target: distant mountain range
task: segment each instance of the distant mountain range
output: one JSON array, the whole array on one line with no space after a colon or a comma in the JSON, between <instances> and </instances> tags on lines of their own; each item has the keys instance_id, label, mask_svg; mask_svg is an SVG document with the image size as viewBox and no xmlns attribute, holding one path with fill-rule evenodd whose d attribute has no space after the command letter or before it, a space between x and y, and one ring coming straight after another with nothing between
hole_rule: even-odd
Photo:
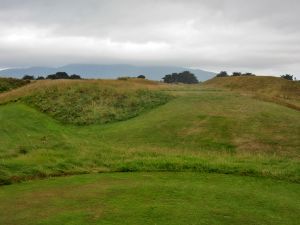
<instances>
[{"instance_id":1,"label":"distant mountain range","mask_svg":"<svg viewBox=\"0 0 300 225\"><path fill-rule=\"evenodd\" d=\"M215 73L198 69L191 69L182 67L166 66L138 66L118 64L109 65L89 64L72 64L59 67L41 67L19 68L0 70L0 76L19 77L19 78L25 75L44 76L58 72L66 72L71 75L72 74L77 74L85 78L116 78L122 76L132 76L145 75L148 79L155 80L159 80L167 74L178 72L182 72L188 70L196 75L199 81L204 81L209 79L213 77Z\"/></svg>"}]
</instances>

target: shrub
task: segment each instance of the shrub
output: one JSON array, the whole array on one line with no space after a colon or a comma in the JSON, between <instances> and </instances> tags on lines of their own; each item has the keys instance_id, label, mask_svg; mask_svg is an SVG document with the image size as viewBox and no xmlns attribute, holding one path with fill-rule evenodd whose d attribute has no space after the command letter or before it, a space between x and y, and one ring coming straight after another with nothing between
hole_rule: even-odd
<instances>
[{"instance_id":1,"label":"shrub","mask_svg":"<svg viewBox=\"0 0 300 225\"><path fill-rule=\"evenodd\" d=\"M242 74L242 76L255 76L255 74L247 72L247 73Z\"/></svg>"},{"instance_id":2,"label":"shrub","mask_svg":"<svg viewBox=\"0 0 300 225\"><path fill-rule=\"evenodd\" d=\"M22 79L25 80L34 80L34 76L28 75L24 75Z\"/></svg>"},{"instance_id":3,"label":"shrub","mask_svg":"<svg viewBox=\"0 0 300 225\"><path fill-rule=\"evenodd\" d=\"M281 78L288 80L293 80L293 75L287 74L285 75L281 75Z\"/></svg>"},{"instance_id":4,"label":"shrub","mask_svg":"<svg viewBox=\"0 0 300 225\"><path fill-rule=\"evenodd\" d=\"M83 79L78 75L74 74L70 76L70 79Z\"/></svg>"},{"instance_id":5,"label":"shrub","mask_svg":"<svg viewBox=\"0 0 300 225\"><path fill-rule=\"evenodd\" d=\"M38 80L43 80L46 79L42 76L39 76L35 79Z\"/></svg>"},{"instance_id":6,"label":"shrub","mask_svg":"<svg viewBox=\"0 0 300 225\"><path fill-rule=\"evenodd\" d=\"M228 75L226 71L222 71L215 76L217 77L228 77Z\"/></svg>"},{"instance_id":7,"label":"shrub","mask_svg":"<svg viewBox=\"0 0 300 225\"><path fill-rule=\"evenodd\" d=\"M144 79L146 79L146 76L144 75L140 75L138 76L137 77L137 78Z\"/></svg>"},{"instance_id":8,"label":"shrub","mask_svg":"<svg viewBox=\"0 0 300 225\"><path fill-rule=\"evenodd\" d=\"M243 74L240 72L233 72L232 76L241 76Z\"/></svg>"},{"instance_id":9,"label":"shrub","mask_svg":"<svg viewBox=\"0 0 300 225\"><path fill-rule=\"evenodd\" d=\"M195 75L188 71L185 71L181 73L174 73L167 75L166 76L161 79L163 79L165 83L179 83L192 84L199 83L199 82Z\"/></svg>"},{"instance_id":10,"label":"shrub","mask_svg":"<svg viewBox=\"0 0 300 225\"><path fill-rule=\"evenodd\" d=\"M47 79L68 79L70 78L68 74L65 72L57 72L56 74L52 74L47 76Z\"/></svg>"}]
</instances>

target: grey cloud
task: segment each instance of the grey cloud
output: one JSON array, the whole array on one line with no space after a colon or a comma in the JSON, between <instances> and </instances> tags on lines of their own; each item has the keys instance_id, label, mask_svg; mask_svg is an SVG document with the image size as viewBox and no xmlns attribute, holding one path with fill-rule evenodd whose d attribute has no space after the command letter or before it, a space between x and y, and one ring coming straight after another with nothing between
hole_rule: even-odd
<instances>
[{"instance_id":1,"label":"grey cloud","mask_svg":"<svg viewBox=\"0 0 300 225\"><path fill-rule=\"evenodd\" d=\"M32 65L55 65L76 62L91 63L116 63L151 64L161 64L198 67L205 69L218 70L222 69L252 71L260 73L269 72L277 74L285 72L299 75L300 41L300 0L254 0L250 1L230 0L87 0L0 0L0 67Z\"/></svg>"}]
</instances>

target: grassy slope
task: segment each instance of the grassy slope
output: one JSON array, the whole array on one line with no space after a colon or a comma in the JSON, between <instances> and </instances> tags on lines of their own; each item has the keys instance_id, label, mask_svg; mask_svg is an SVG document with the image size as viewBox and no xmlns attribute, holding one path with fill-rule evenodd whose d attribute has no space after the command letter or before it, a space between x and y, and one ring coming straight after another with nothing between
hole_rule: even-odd
<instances>
[{"instance_id":1,"label":"grassy slope","mask_svg":"<svg viewBox=\"0 0 300 225\"><path fill-rule=\"evenodd\" d=\"M59 121L65 123L81 125L105 123L124 120L134 117L145 111L166 103L171 97L161 92L146 90L127 90L110 87L100 87L97 85L73 85L63 89L56 87L37 92L32 95L25 97L24 100L28 105L31 105L39 110L48 114Z\"/></svg>"},{"instance_id":2,"label":"grassy slope","mask_svg":"<svg viewBox=\"0 0 300 225\"><path fill-rule=\"evenodd\" d=\"M30 83L30 81L17 79L13 78L1 78L0 76L0 93L8 91L12 89L14 89L25 85L29 83Z\"/></svg>"},{"instance_id":3,"label":"grassy slope","mask_svg":"<svg viewBox=\"0 0 300 225\"><path fill-rule=\"evenodd\" d=\"M191 224L214 225L224 224L232 225L236 224L287 225L299 224L300 194L299 185L267 179L200 173L116 173L114 174L90 175L61 178L32 182L2 187L0 191L0 224L11 225L19 224L26 225L53 225L70 224L74 225L97 224L122 224L126 225L155 224L167 224L174 225Z\"/></svg>"},{"instance_id":4,"label":"grassy slope","mask_svg":"<svg viewBox=\"0 0 300 225\"><path fill-rule=\"evenodd\" d=\"M300 82L290 81L286 80L282 78L266 76L259 76L255 77L249 76L250 77L217 77L212 79L205 82L205 85L212 87L219 88L224 88L240 92L241 93L247 93L252 95L259 99L273 102L287 106L295 109L300 110Z\"/></svg>"},{"instance_id":5,"label":"grassy slope","mask_svg":"<svg viewBox=\"0 0 300 225\"><path fill-rule=\"evenodd\" d=\"M103 125L77 126L64 126L43 114L21 103L10 104L0 107L0 153L1 163L0 177L3 183L12 182L28 178L77 173L83 173L113 171L202 171L259 176L267 176L300 182L299 163L299 135L300 127L298 111L274 104L253 99L249 97L225 91L216 91L204 89L200 86L194 86L187 89L180 87L171 91L177 98L162 106L127 121Z\"/></svg>"},{"instance_id":6,"label":"grassy slope","mask_svg":"<svg viewBox=\"0 0 300 225\"><path fill-rule=\"evenodd\" d=\"M201 86L167 86L151 83L102 81L98 84L127 88L129 83L132 89L143 88L166 90L177 97L166 104L125 121L106 124L98 124L86 126L64 125L25 104L24 100L0 106L0 180L2 184L28 179L59 175L115 171L145 171L142 173L111 173L58 178L0 187L0 224L31 224L146 224L297 224L299 220L300 201L299 184L287 181L300 181L299 145L300 121L299 111L282 106L223 90L216 90ZM79 81L46 81L29 85L0 95L0 103L6 103L32 94L39 90L59 84L62 89ZM149 171L199 171L211 173L154 173ZM285 181L263 178L258 176L277 178ZM243 176L224 175L215 173L247 175Z\"/></svg>"}]
</instances>

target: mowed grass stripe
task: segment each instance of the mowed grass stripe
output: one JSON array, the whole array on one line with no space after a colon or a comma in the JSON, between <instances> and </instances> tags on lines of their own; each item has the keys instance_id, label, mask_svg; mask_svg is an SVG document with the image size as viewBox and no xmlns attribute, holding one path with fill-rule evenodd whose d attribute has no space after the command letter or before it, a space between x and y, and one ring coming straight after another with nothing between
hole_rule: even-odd
<instances>
[{"instance_id":1,"label":"mowed grass stripe","mask_svg":"<svg viewBox=\"0 0 300 225\"><path fill-rule=\"evenodd\" d=\"M237 176L199 173L116 173L112 174L89 175L58 178L41 181L28 182L9 186L0 187L0 224L11 225L17 224L28 225L44 225L49 224L53 225L68 224L80 225L91 224L131 224L168 224L172 225L181 224L232 224L293 225L299 224L300 192L299 184L294 184L267 179L253 178Z\"/></svg>"}]
</instances>

